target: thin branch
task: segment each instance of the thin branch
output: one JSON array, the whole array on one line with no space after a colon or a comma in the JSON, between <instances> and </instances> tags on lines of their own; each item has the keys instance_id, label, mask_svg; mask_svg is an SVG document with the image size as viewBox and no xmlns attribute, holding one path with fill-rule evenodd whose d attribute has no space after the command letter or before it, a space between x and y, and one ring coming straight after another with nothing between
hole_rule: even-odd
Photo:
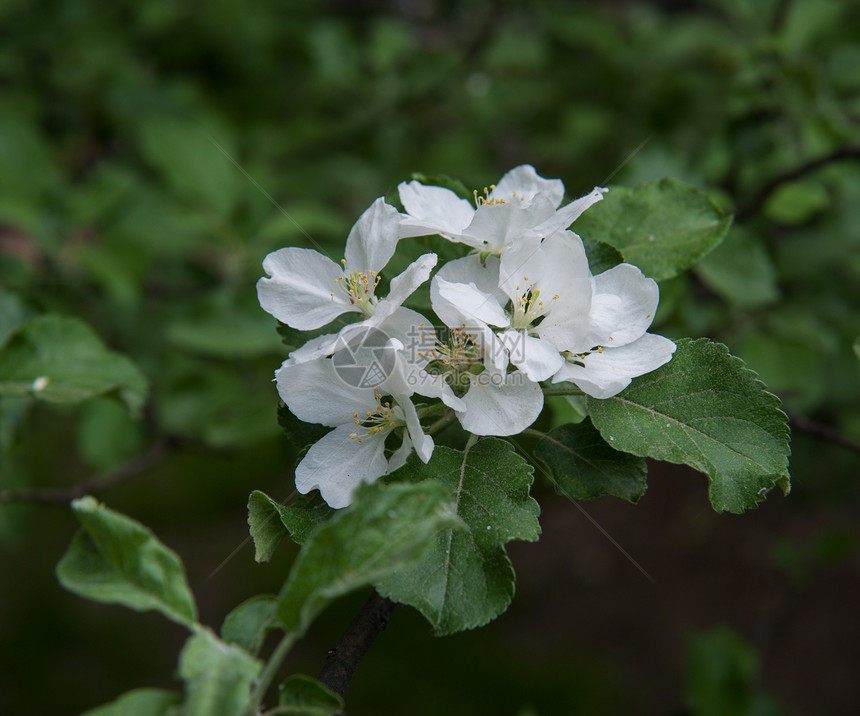
<instances>
[{"instance_id":1,"label":"thin branch","mask_svg":"<svg viewBox=\"0 0 860 716\"><path fill-rule=\"evenodd\" d=\"M792 413L789 417L790 419L790 424L793 428L833 443L860 455L860 444L837 429L830 425L809 419L809 418Z\"/></svg>"},{"instance_id":2,"label":"thin branch","mask_svg":"<svg viewBox=\"0 0 860 716\"><path fill-rule=\"evenodd\" d=\"M326 663L317 680L332 691L343 696L360 661L378 636L385 628L397 604L374 591L334 648L326 655Z\"/></svg>"},{"instance_id":3,"label":"thin branch","mask_svg":"<svg viewBox=\"0 0 860 716\"><path fill-rule=\"evenodd\" d=\"M785 172L773 178L762 187L758 191L749 203L740 207L736 213L736 219L740 221L747 218L758 211L764 204L773 192L777 190L782 184L793 181L813 172L830 163L853 158L860 158L860 145L849 145L840 148L826 155L807 162Z\"/></svg>"},{"instance_id":4,"label":"thin branch","mask_svg":"<svg viewBox=\"0 0 860 716\"><path fill-rule=\"evenodd\" d=\"M0 503L19 502L42 504L65 505L77 498L96 493L140 475L152 469L162 463L170 453L171 449L167 442L160 442L147 451L133 458L118 468L83 481L69 488L59 489L50 488L42 489L16 489L0 491Z\"/></svg>"},{"instance_id":5,"label":"thin branch","mask_svg":"<svg viewBox=\"0 0 860 716\"><path fill-rule=\"evenodd\" d=\"M266 693L274 680L284 660L294 644L296 639L296 632L292 630L285 633L270 657L257 680L247 710L248 716L255 716L258 712L258 708L262 703Z\"/></svg>"}]
</instances>

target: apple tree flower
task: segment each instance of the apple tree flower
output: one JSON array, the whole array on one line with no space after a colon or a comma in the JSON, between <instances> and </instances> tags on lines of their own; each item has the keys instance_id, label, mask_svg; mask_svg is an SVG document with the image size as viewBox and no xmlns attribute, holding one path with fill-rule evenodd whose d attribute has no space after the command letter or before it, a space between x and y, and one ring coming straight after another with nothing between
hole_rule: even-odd
<instances>
[{"instance_id":1,"label":"apple tree flower","mask_svg":"<svg viewBox=\"0 0 860 716\"><path fill-rule=\"evenodd\" d=\"M591 301L592 285L586 256L581 240L572 231L558 231L542 241L531 237L505 249L497 263L488 264L479 272L474 261L470 264L462 263L473 258L460 259L457 269L459 282L447 280L455 272L444 270L459 261L449 263L434 277L431 295L434 299L434 309L440 316L453 314L463 316L468 323L484 327L492 326L512 363L534 382L548 379L563 366L562 351L583 349L591 346L583 341ZM472 266L472 277L479 277L480 286L461 270ZM495 365L500 368L507 363L507 356Z\"/></svg>"},{"instance_id":2,"label":"apple tree flower","mask_svg":"<svg viewBox=\"0 0 860 716\"><path fill-rule=\"evenodd\" d=\"M508 372L495 366L483 344L483 334L472 332L466 324L450 327L446 340L436 339L435 344L422 354L427 361L425 371L442 380L455 397L457 403L442 398L445 403L454 409L460 424L472 434L485 436L505 436L519 433L535 421L543 408L543 394L538 384L530 380L521 371Z\"/></svg>"},{"instance_id":3,"label":"apple tree flower","mask_svg":"<svg viewBox=\"0 0 860 716\"><path fill-rule=\"evenodd\" d=\"M483 195L476 193L474 206L447 188L425 185L415 181L401 183L398 188L401 201L407 213L401 224L401 236L406 237L438 234L452 241L465 244L482 253L497 254L523 236L543 237L570 226L588 207L600 200L605 189L597 187L586 195L561 207L565 187L560 180L540 177L531 165L521 165L507 172L498 183L485 190Z\"/></svg>"},{"instance_id":4,"label":"apple tree flower","mask_svg":"<svg viewBox=\"0 0 860 716\"><path fill-rule=\"evenodd\" d=\"M675 350L675 344L667 338L646 332L655 314L659 298L659 292L656 282L646 276L635 266L622 263L592 278L593 292L585 342L591 344L588 349L574 348L566 351L564 364L553 377L553 382L572 382L590 396L602 399L612 397L628 386L632 378L652 371L669 361Z\"/></svg>"},{"instance_id":5,"label":"apple tree flower","mask_svg":"<svg viewBox=\"0 0 860 716\"><path fill-rule=\"evenodd\" d=\"M436 263L436 255L431 253L421 256L402 273L391 279L388 297L381 299L374 294L380 280L380 272L393 256L399 238L401 214L380 197L362 215L350 231L346 241L345 256L340 265L315 250L293 247L283 248L268 255L262 264L267 276L257 282L258 298L262 307L281 322L300 331L320 328L344 313L353 312L361 314L365 325L376 326L392 314L419 285L426 281Z\"/></svg>"},{"instance_id":6,"label":"apple tree flower","mask_svg":"<svg viewBox=\"0 0 860 716\"><path fill-rule=\"evenodd\" d=\"M413 448L425 464L433 452L433 439L423 432L415 407L409 397L408 388L397 378L373 387L357 387L346 382L338 374L331 358L324 358L282 366L275 374L278 392L292 413L301 420L335 428L312 445L296 468L296 487L302 494L318 488L324 500L334 509L350 505L352 492L361 482L371 482L402 465ZM395 431L401 432L402 443L391 453L385 442Z\"/></svg>"}]
</instances>

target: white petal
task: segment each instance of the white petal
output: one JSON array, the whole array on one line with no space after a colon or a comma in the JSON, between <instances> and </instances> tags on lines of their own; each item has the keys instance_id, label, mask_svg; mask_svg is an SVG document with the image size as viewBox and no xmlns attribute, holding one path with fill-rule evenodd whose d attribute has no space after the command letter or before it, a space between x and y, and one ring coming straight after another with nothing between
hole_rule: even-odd
<instances>
[{"instance_id":1,"label":"white petal","mask_svg":"<svg viewBox=\"0 0 860 716\"><path fill-rule=\"evenodd\" d=\"M496 199L501 199L507 202L519 200L529 202L539 193L550 201L553 207L557 207L562 201L564 194L564 185L560 179L546 179L538 175L533 166L529 165L520 165L506 173L496 185L490 196Z\"/></svg>"},{"instance_id":2,"label":"white petal","mask_svg":"<svg viewBox=\"0 0 860 716\"><path fill-rule=\"evenodd\" d=\"M549 379L562 367L564 360L559 351L550 341L530 336L521 331L507 330L500 337L509 352L510 362L522 371L531 380L537 382Z\"/></svg>"},{"instance_id":3,"label":"white petal","mask_svg":"<svg viewBox=\"0 0 860 716\"><path fill-rule=\"evenodd\" d=\"M340 333L322 335L309 340L301 347L291 352L287 360L283 362L283 366L293 365L298 363L302 363L329 356L331 355L338 340Z\"/></svg>"},{"instance_id":4,"label":"white petal","mask_svg":"<svg viewBox=\"0 0 860 716\"><path fill-rule=\"evenodd\" d=\"M582 296L591 293L590 276L587 259L581 240L571 232L558 232L542 241L528 240L519 242L502 253L500 268L500 286L512 300L516 300L532 284L541 291L541 299L548 305L553 296L557 295L568 304L569 310L578 310ZM589 279L589 285L585 288L582 279Z\"/></svg>"},{"instance_id":5,"label":"white petal","mask_svg":"<svg viewBox=\"0 0 860 716\"><path fill-rule=\"evenodd\" d=\"M407 427L408 433L415 450L422 462L427 463L432 455L434 445L433 438L423 432L415 407L409 399L395 396L399 407L403 412Z\"/></svg>"},{"instance_id":6,"label":"white petal","mask_svg":"<svg viewBox=\"0 0 860 716\"><path fill-rule=\"evenodd\" d=\"M424 185L416 181L401 183L398 187L400 199L409 217L403 220L401 227L401 237L418 236L438 233L449 238L460 233L470 223L475 211L474 207L467 201L458 197L453 191L441 187Z\"/></svg>"},{"instance_id":7,"label":"white petal","mask_svg":"<svg viewBox=\"0 0 860 716\"><path fill-rule=\"evenodd\" d=\"M439 269L430 286L431 301L434 311L444 324L451 327L458 326L469 320L459 309L459 307L441 299L437 278L452 283L473 284L484 294L493 296L501 307L507 302L507 298L498 288L498 278L499 262L498 257L492 256L488 257L485 265L481 264L479 256L471 255L466 257L447 262Z\"/></svg>"},{"instance_id":8,"label":"white petal","mask_svg":"<svg viewBox=\"0 0 860 716\"><path fill-rule=\"evenodd\" d=\"M388 462L384 455L385 432L373 437L364 437L361 444L348 436L354 431L351 425L342 425L324 436L310 448L296 469L296 487L303 495L314 489L319 489L324 500L333 508L339 509L350 505L353 491L361 482L372 482L388 471Z\"/></svg>"},{"instance_id":9,"label":"white petal","mask_svg":"<svg viewBox=\"0 0 860 716\"><path fill-rule=\"evenodd\" d=\"M555 214L538 227L535 230L543 235L549 235L560 229L567 229L586 210L591 206L601 200L608 189L600 187L595 187L591 192L573 201L557 210Z\"/></svg>"},{"instance_id":10,"label":"white petal","mask_svg":"<svg viewBox=\"0 0 860 716\"><path fill-rule=\"evenodd\" d=\"M425 355L436 345L436 335L432 324L421 314L411 309L400 306L378 326L378 330L383 331L386 335L397 339L403 347L398 354L400 359L405 363L423 366L430 360Z\"/></svg>"},{"instance_id":11,"label":"white petal","mask_svg":"<svg viewBox=\"0 0 860 716\"><path fill-rule=\"evenodd\" d=\"M669 361L675 349L675 345L670 339L657 335L647 333L634 342L617 348L604 348L602 352L593 352L582 359L584 367L567 361L562 368L553 378L553 382L569 381L574 383L590 396L601 399L612 397L625 388L633 378L652 371Z\"/></svg>"},{"instance_id":12,"label":"white petal","mask_svg":"<svg viewBox=\"0 0 860 716\"><path fill-rule=\"evenodd\" d=\"M372 388L358 388L348 384L338 375L330 358L282 366L275 374L279 394L292 413L302 421L332 426L353 422L353 414L357 412L362 415L369 409L375 409L376 402Z\"/></svg>"},{"instance_id":13,"label":"white petal","mask_svg":"<svg viewBox=\"0 0 860 716\"><path fill-rule=\"evenodd\" d=\"M488 294L495 294L500 302L507 300L506 296L498 289L499 273L499 256L489 255L483 264L476 253L465 257L446 262L439 269L436 275L447 281L455 283L472 283L481 291Z\"/></svg>"},{"instance_id":14,"label":"white petal","mask_svg":"<svg viewBox=\"0 0 860 716\"><path fill-rule=\"evenodd\" d=\"M529 380L519 370L509 374L488 370L474 379L463 399L466 410L456 414L463 428L476 435L491 435L502 436L518 434L536 420L543 406L543 394L539 385Z\"/></svg>"},{"instance_id":15,"label":"white petal","mask_svg":"<svg viewBox=\"0 0 860 716\"><path fill-rule=\"evenodd\" d=\"M484 326L482 330L475 333L481 340L483 351L483 361L486 366L491 366L497 371L505 371L509 362L509 354L507 348L502 341L488 326Z\"/></svg>"},{"instance_id":16,"label":"white petal","mask_svg":"<svg viewBox=\"0 0 860 716\"><path fill-rule=\"evenodd\" d=\"M347 238L345 250L346 268L348 272L355 271L367 273L371 271L379 272L388 262L394 253L400 234L401 215L395 208L385 203L381 196L361 215L351 230Z\"/></svg>"},{"instance_id":17,"label":"white petal","mask_svg":"<svg viewBox=\"0 0 860 716\"><path fill-rule=\"evenodd\" d=\"M378 312L387 318L398 307L421 285L428 279L437 262L437 256L433 252L423 255L413 262L400 274L390 280L390 290L388 296L379 303L374 314Z\"/></svg>"},{"instance_id":18,"label":"white petal","mask_svg":"<svg viewBox=\"0 0 860 716\"><path fill-rule=\"evenodd\" d=\"M506 326L510 323L502 307L492 296L481 291L472 283L466 284L449 282L436 276L433 280L437 285L437 294L442 304L438 307L444 313L450 314L455 311L465 318L467 325L473 321L499 326ZM440 315L435 304L434 311ZM444 306L446 302L450 307Z\"/></svg>"},{"instance_id":19,"label":"white petal","mask_svg":"<svg viewBox=\"0 0 860 716\"><path fill-rule=\"evenodd\" d=\"M389 459L386 474L392 472L402 466L407 460L409 455L412 451L412 444L408 432L404 432L402 443Z\"/></svg>"},{"instance_id":20,"label":"white petal","mask_svg":"<svg viewBox=\"0 0 860 716\"><path fill-rule=\"evenodd\" d=\"M462 241L477 248L498 252L525 236L534 234L530 230L550 217L554 214L554 208L550 200L541 195L537 195L529 202L514 201L510 203L494 204L483 204L479 206L472 221L464 231Z\"/></svg>"},{"instance_id":21,"label":"white petal","mask_svg":"<svg viewBox=\"0 0 860 716\"><path fill-rule=\"evenodd\" d=\"M314 250L288 247L269 254L263 262L264 271L272 278L261 278L257 284L258 299L263 309L285 324L300 330L309 330L322 327L344 312L359 310L350 304L342 287L342 282L335 281L344 274L336 263Z\"/></svg>"},{"instance_id":22,"label":"white petal","mask_svg":"<svg viewBox=\"0 0 860 716\"><path fill-rule=\"evenodd\" d=\"M651 324L659 301L659 289L655 281L647 277L635 266L628 264L620 264L593 278L594 290L591 312L591 321L600 333L605 333L605 338L593 344L614 347L625 345L636 340L643 335Z\"/></svg>"}]
</instances>

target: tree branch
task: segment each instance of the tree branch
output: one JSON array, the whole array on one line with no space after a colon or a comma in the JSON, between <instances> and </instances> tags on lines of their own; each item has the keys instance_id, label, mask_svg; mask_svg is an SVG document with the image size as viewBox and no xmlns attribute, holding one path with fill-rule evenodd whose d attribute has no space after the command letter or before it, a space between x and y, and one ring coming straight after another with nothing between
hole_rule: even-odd
<instances>
[{"instance_id":1,"label":"tree branch","mask_svg":"<svg viewBox=\"0 0 860 716\"><path fill-rule=\"evenodd\" d=\"M793 428L828 441L840 446L860 455L860 443L847 436L832 426L827 424L818 422L802 416L793 413L789 415L790 423Z\"/></svg>"},{"instance_id":2,"label":"tree branch","mask_svg":"<svg viewBox=\"0 0 860 716\"><path fill-rule=\"evenodd\" d=\"M378 636L385 628L397 604L374 591L334 648L328 652L325 664L317 680L332 691L343 696L360 661Z\"/></svg>"},{"instance_id":3,"label":"tree branch","mask_svg":"<svg viewBox=\"0 0 860 716\"><path fill-rule=\"evenodd\" d=\"M116 469L83 481L69 488L61 489L17 489L0 491L0 503L19 502L42 504L65 505L75 499L90 494L94 494L146 472L160 464L169 455L171 448L167 442L160 442L145 452L138 455Z\"/></svg>"},{"instance_id":4,"label":"tree branch","mask_svg":"<svg viewBox=\"0 0 860 716\"><path fill-rule=\"evenodd\" d=\"M762 187L758 191L750 202L738 208L736 215L736 220L740 221L747 218L758 211L770 196L776 190L783 184L800 178L815 171L832 162L855 158L860 158L860 145L849 145L840 148L826 155L807 162L774 177Z\"/></svg>"}]
</instances>

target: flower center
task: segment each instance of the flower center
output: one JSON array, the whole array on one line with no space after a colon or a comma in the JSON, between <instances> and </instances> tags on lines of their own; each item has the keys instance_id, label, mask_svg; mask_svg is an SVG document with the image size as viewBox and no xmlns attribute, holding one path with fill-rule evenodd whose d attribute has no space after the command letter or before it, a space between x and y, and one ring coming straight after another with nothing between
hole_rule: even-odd
<instances>
[{"instance_id":1,"label":"flower center","mask_svg":"<svg viewBox=\"0 0 860 716\"><path fill-rule=\"evenodd\" d=\"M545 316L560 295L554 294L546 303L541 297L541 290L535 287L535 283L528 283L528 276L523 276L523 282L526 287L524 291L520 285L516 285L517 299L511 302L508 312L511 328L519 330L527 330L535 325Z\"/></svg>"},{"instance_id":2,"label":"flower center","mask_svg":"<svg viewBox=\"0 0 860 716\"><path fill-rule=\"evenodd\" d=\"M373 389L376 405L375 410L367 410L363 416L357 412L352 416L357 427L355 432L351 433L349 437L361 444L364 439L375 437L383 433L399 426L405 425L405 420L399 415L397 406L392 406L390 402L384 400L378 387Z\"/></svg>"},{"instance_id":3,"label":"flower center","mask_svg":"<svg viewBox=\"0 0 860 716\"><path fill-rule=\"evenodd\" d=\"M495 184L488 187L484 187L482 196L477 190L473 190L474 200L476 207L497 205L502 204L506 204L509 200L498 197L494 197L490 198L490 195L496 188ZM524 197L518 196L516 191L513 191L510 201L517 199L524 202Z\"/></svg>"},{"instance_id":4,"label":"flower center","mask_svg":"<svg viewBox=\"0 0 860 716\"><path fill-rule=\"evenodd\" d=\"M483 354L480 343L473 334L468 331L464 323L460 327L451 328L446 341L437 340L435 346L428 351L418 354L429 361L426 367L427 372L436 375L442 375L457 395L465 393L471 381L471 377L484 371Z\"/></svg>"},{"instance_id":5,"label":"flower center","mask_svg":"<svg viewBox=\"0 0 860 716\"><path fill-rule=\"evenodd\" d=\"M350 304L354 305L366 315L371 315L378 301L374 294L375 289L379 283L381 277L373 270L368 273L356 271L336 278L334 283L343 282Z\"/></svg>"}]
</instances>

